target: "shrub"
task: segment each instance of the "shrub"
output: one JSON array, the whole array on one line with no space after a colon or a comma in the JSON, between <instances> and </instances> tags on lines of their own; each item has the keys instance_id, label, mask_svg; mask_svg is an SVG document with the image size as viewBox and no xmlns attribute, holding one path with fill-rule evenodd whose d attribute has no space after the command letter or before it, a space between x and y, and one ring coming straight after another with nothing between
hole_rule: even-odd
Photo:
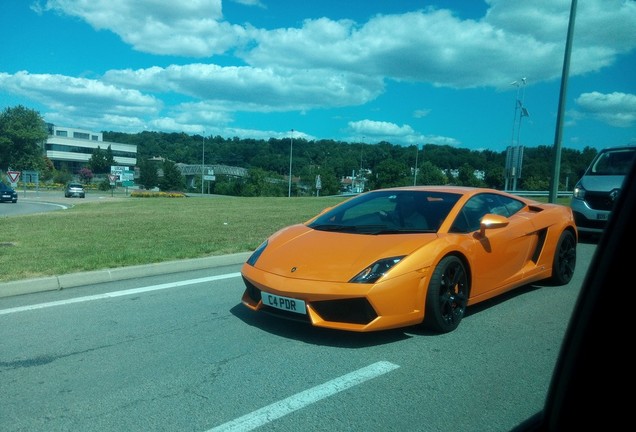
<instances>
[{"instance_id":1,"label":"shrub","mask_svg":"<svg viewBox=\"0 0 636 432\"><path fill-rule=\"evenodd\" d=\"M138 198L183 198L188 197L184 193L180 192L174 192L152 191L133 191L130 196Z\"/></svg>"}]
</instances>

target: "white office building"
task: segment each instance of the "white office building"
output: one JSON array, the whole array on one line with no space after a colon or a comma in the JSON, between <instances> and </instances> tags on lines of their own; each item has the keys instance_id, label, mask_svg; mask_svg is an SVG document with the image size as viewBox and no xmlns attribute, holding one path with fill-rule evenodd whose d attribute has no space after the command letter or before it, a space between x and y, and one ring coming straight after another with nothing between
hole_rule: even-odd
<instances>
[{"instance_id":1,"label":"white office building","mask_svg":"<svg viewBox=\"0 0 636 432\"><path fill-rule=\"evenodd\" d=\"M45 154L53 163L56 169L60 169L67 168L71 173L76 173L83 167L85 167L92 156L94 151L99 147L101 151L105 151L110 147L116 164L122 166L135 167L137 160L137 146L135 145L103 141L103 134L100 132L94 132L87 130L57 126L49 123L47 124L49 133L45 146Z\"/></svg>"}]
</instances>

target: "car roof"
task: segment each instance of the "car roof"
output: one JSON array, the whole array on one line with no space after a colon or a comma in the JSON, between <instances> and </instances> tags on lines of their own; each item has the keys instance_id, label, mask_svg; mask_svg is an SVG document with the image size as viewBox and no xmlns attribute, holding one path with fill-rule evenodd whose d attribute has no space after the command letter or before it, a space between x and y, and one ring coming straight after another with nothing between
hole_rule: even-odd
<instances>
[{"instance_id":1,"label":"car roof","mask_svg":"<svg viewBox=\"0 0 636 432\"><path fill-rule=\"evenodd\" d=\"M463 186L441 185L429 185L427 186L408 186L379 189L375 190L377 191L430 191L451 193L460 194L481 193L479 192L494 193L506 193L501 191L493 189Z\"/></svg>"},{"instance_id":2,"label":"car roof","mask_svg":"<svg viewBox=\"0 0 636 432\"><path fill-rule=\"evenodd\" d=\"M529 205L537 202L535 200L520 196L504 191L488 188L464 186L442 185L427 185L425 186L411 186L395 187L373 190L365 193L393 191L410 191L433 192L456 194L462 195L466 199L478 194L484 193L497 194L521 201Z\"/></svg>"},{"instance_id":3,"label":"car roof","mask_svg":"<svg viewBox=\"0 0 636 432\"><path fill-rule=\"evenodd\" d=\"M636 144L629 144L625 145L615 146L603 148L599 150L599 154L611 151L624 150L636 149Z\"/></svg>"}]
</instances>

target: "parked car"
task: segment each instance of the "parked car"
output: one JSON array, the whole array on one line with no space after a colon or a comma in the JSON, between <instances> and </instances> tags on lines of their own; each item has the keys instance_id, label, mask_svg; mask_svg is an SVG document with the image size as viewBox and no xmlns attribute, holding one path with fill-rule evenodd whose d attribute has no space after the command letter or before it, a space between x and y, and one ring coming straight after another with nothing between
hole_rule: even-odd
<instances>
[{"instance_id":1,"label":"parked car","mask_svg":"<svg viewBox=\"0 0 636 432\"><path fill-rule=\"evenodd\" d=\"M8 202L17 203L18 197L18 193L11 187L0 181L0 202Z\"/></svg>"},{"instance_id":2,"label":"parked car","mask_svg":"<svg viewBox=\"0 0 636 432\"><path fill-rule=\"evenodd\" d=\"M65 189L64 196L68 198L70 197L74 197L85 198L85 190L82 184L80 183L76 183L72 182L67 184Z\"/></svg>"},{"instance_id":3,"label":"parked car","mask_svg":"<svg viewBox=\"0 0 636 432\"><path fill-rule=\"evenodd\" d=\"M578 230L581 234L589 234L594 235L601 234L605 228L613 207L619 195L626 176L636 154L636 146L622 146L602 149L594 158L582 177L575 186L571 201L571 205Z\"/></svg>"},{"instance_id":4,"label":"parked car","mask_svg":"<svg viewBox=\"0 0 636 432\"><path fill-rule=\"evenodd\" d=\"M571 208L563 205L543 203L491 189L444 186L416 186L376 190L350 198L304 223L284 228L271 236L248 258L241 271L246 288L241 302L253 311L261 311L326 328L363 332L410 326L423 323L427 329L440 333L450 332L457 328L468 306L497 296L517 287L541 280L549 280L556 285L565 285L571 280L575 268L578 236Z\"/></svg>"}]
</instances>

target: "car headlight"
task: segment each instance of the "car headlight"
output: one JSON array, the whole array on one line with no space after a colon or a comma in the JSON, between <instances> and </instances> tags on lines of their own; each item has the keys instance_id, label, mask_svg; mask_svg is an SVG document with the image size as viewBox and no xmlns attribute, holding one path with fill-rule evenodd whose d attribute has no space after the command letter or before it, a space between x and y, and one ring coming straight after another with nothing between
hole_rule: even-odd
<instances>
[{"instance_id":1,"label":"car headlight","mask_svg":"<svg viewBox=\"0 0 636 432\"><path fill-rule=\"evenodd\" d=\"M266 240L254 251L246 261L248 265L254 266L268 244L268 240Z\"/></svg>"},{"instance_id":2,"label":"car headlight","mask_svg":"<svg viewBox=\"0 0 636 432\"><path fill-rule=\"evenodd\" d=\"M348 282L352 283L374 283L389 270L404 258L404 256L399 256L395 257L385 258L375 262L364 269Z\"/></svg>"},{"instance_id":3,"label":"car headlight","mask_svg":"<svg viewBox=\"0 0 636 432\"><path fill-rule=\"evenodd\" d=\"M573 193L573 198L577 199L581 199L581 200L585 198L586 191L584 188L577 184L574 188Z\"/></svg>"}]
</instances>

